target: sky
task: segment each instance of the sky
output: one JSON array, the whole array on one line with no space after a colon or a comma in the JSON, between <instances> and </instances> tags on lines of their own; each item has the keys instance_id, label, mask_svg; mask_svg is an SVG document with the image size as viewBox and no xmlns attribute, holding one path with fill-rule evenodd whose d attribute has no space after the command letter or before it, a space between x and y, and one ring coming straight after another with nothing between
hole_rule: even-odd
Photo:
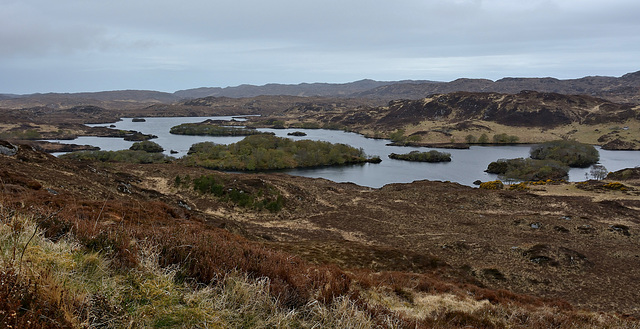
<instances>
[{"instance_id":1,"label":"sky","mask_svg":"<svg viewBox=\"0 0 640 329\"><path fill-rule=\"evenodd\" d=\"M0 0L0 93L26 94L40 92L81 92L134 89L171 92L198 87L222 87L249 84L321 82L342 83L365 79L388 81L411 79L420 80L452 81L458 78L551 77L566 79L597 75L616 76L640 70L640 0L367 0L215 0L109 0Z\"/></svg>"}]
</instances>

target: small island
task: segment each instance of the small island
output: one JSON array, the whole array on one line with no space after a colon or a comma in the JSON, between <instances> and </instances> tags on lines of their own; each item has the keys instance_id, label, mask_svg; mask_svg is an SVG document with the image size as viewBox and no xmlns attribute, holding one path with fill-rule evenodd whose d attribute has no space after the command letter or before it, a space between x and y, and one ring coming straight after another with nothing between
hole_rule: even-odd
<instances>
[{"instance_id":1,"label":"small island","mask_svg":"<svg viewBox=\"0 0 640 329\"><path fill-rule=\"evenodd\" d=\"M515 159L501 159L490 163L487 168L486 172L500 175L503 179L524 181L553 180L559 180L568 178L569 167L574 167L585 168L597 163L599 159L599 153L592 145L584 144L576 141L562 140L557 140L539 144L531 148L530 153L530 158L525 159L521 158Z\"/></svg>"},{"instance_id":2,"label":"small island","mask_svg":"<svg viewBox=\"0 0 640 329\"><path fill-rule=\"evenodd\" d=\"M185 135L208 136L246 136L264 134L269 134L273 135L273 133L269 133L261 132L255 129L235 127L223 126L213 122L210 120L199 123L186 123L175 126L170 129L170 134Z\"/></svg>"},{"instance_id":3,"label":"small island","mask_svg":"<svg viewBox=\"0 0 640 329\"><path fill-rule=\"evenodd\" d=\"M405 154L401 154L391 153L388 158L399 160L421 162L429 162L433 163L440 162L451 162L451 154L443 152L432 150L427 152L413 151L409 153Z\"/></svg>"},{"instance_id":4,"label":"small island","mask_svg":"<svg viewBox=\"0 0 640 329\"><path fill-rule=\"evenodd\" d=\"M291 132L286 135L291 136L299 136L299 137L303 136L307 136L307 134L303 132L297 131L293 132Z\"/></svg>"},{"instance_id":5,"label":"small island","mask_svg":"<svg viewBox=\"0 0 640 329\"><path fill-rule=\"evenodd\" d=\"M490 163L485 171L488 173L498 174L503 180L526 181L557 180L566 179L568 176L569 167L558 161L554 160L539 160L528 158L519 158L515 159L501 159Z\"/></svg>"},{"instance_id":6,"label":"small island","mask_svg":"<svg viewBox=\"0 0 640 329\"><path fill-rule=\"evenodd\" d=\"M142 118L134 118L133 117L132 122L146 122L146 119Z\"/></svg>"},{"instance_id":7,"label":"small island","mask_svg":"<svg viewBox=\"0 0 640 329\"><path fill-rule=\"evenodd\" d=\"M180 160L187 165L204 167L209 169L226 170L243 170L250 171L316 167L354 164L363 163L377 163L381 161L379 157L368 157L363 150L344 144L335 144L327 142L306 140L293 141L291 139L262 134L247 137L241 141L227 145L216 144L211 142L195 143L189 150L187 155Z\"/></svg>"},{"instance_id":8,"label":"small island","mask_svg":"<svg viewBox=\"0 0 640 329\"><path fill-rule=\"evenodd\" d=\"M142 142L137 142L132 145L129 149L135 151L142 151L150 153L160 153L164 151L164 148L160 145L154 142L150 141L140 141Z\"/></svg>"}]
</instances>

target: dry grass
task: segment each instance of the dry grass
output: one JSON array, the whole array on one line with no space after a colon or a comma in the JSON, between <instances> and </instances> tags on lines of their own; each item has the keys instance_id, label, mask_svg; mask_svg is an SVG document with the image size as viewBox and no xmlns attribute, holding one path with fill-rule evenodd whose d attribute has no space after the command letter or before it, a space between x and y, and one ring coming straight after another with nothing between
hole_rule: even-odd
<instances>
[{"instance_id":1,"label":"dry grass","mask_svg":"<svg viewBox=\"0 0 640 329\"><path fill-rule=\"evenodd\" d=\"M422 142L439 143L447 143L453 140L460 143L465 141L465 137L470 134L477 138L484 133L488 134L489 140L495 134L505 133L511 135L519 137L519 143L537 143L560 139L574 139L580 142L597 145L603 144L597 140L601 136L615 130L619 131L619 139L630 141L636 139L640 130L640 120L631 120L621 123L611 123L591 125L585 125L576 123L550 128L509 126L487 121L475 120L471 123L485 127L488 129L479 129L475 128L460 130L452 129L456 126L445 122L435 121L423 121L416 124L411 124L404 127L407 136L420 131L431 131L428 135L421 140ZM442 128L449 129L450 136L434 132ZM627 126L629 130L622 130L621 128Z\"/></svg>"},{"instance_id":2,"label":"dry grass","mask_svg":"<svg viewBox=\"0 0 640 329\"><path fill-rule=\"evenodd\" d=\"M588 198L595 202L599 202L609 200L640 200L640 194L637 190L631 191L608 190L604 190L596 192L577 188L575 183L568 183L564 184L553 184L532 186L529 191L538 195L560 196L583 197ZM634 185L634 188L638 189L638 185ZM610 182L605 180L603 182Z\"/></svg>"},{"instance_id":3,"label":"dry grass","mask_svg":"<svg viewBox=\"0 0 640 329\"><path fill-rule=\"evenodd\" d=\"M293 255L273 250L224 230L210 227L200 221L187 219L179 210L160 202L121 200L91 201L51 195L38 190L25 189L15 193L3 193L0 202L1 225L0 230L2 289L6 302L0 310L12 324L27 328L27 320L34 324L30 327L181 328L205 327L216 328L505 328L629 328L638 325L636 321L622 319L614 315L581 312L560 301L543 299L483 288L464 282L445 282L433 275L397 272L344 271L333 265L312 265Z\"/></svg>"}]
</instances>

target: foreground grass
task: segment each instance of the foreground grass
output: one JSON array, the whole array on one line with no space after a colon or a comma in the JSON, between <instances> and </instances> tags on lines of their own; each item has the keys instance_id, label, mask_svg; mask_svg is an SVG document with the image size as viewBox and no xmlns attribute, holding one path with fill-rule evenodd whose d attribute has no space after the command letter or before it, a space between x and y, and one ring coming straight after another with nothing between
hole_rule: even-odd
<instances>
[{"instance_id":1,"label":"foreground grass","mask_svg":"<svg viewBox=\"0 0 640 329\"><path fill-rule=\"evenodd\" d=\"M0 327L13 328L470 328L637 328L639 322L615 316L575 310L565 303L481 288L467 284L447 283L423 274L409 273L355 271L348 273L335 267L311 265L293 256L269 250L222 230L207 229L198 223L181 223L177 230L174 215L161 216L169 210L157 202L138 209L128 203L78 201L78 206L52 197L45 204L63 204L65 208L52 209L34 207L36 200L43 201L43 194L33 199L23 196L17 202L4 195L0 207ZM116 223L112 213L125 214L121 222Z\"/></svg>"},{"instance_id":2,"label":"foreground grass","mask_svg":"<svg viewBox=\"0 0 640 329\"><path fill-rule=\"evenodd\" d=\"M15 286L23 286L22 297L29 295L27 300L14 300L1 311L0 323L3 328L73 327L140 328L270 328L333 327L368 328L373 325L370 316L358 309L348 297L337 298L330 306L312 301L298 310L283 308L270 292L269 278L252 279L246 273L230 272L208 284L198 284L177 278L178 266L159 267L160 254L152 244L141 242L138 251L138 267L127 269L114 269L109 258L102 253L88 250L70 236L54 242L44 237L34 219L28 216L4 214L0 231L2 279L0 283L6 301Z\"/></svg>"}]
</instances>

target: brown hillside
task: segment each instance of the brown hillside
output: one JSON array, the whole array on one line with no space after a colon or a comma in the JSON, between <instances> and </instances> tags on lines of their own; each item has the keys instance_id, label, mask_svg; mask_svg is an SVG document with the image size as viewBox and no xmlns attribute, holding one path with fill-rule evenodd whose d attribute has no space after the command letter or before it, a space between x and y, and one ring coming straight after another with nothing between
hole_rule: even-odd
<instances>
[{"instance_id":1,"label":"brown hillside","mask_svg":"<svg viewBox=\"0 0 640 329\"><path fill-rule=\"evenodd\" d=\"M23 197L21 202L48 201L81 214L96 206L86 217L93 227L97 215L105 222L105 228L130 216L134 223L142 223L147 203L152 202L164 213L159 232L165 232L172 221L182 226L192 218L239 233L264 245L294 253L311 262L336 264L345 269L367 269L371 271L405 271L417 274L437 273L454 281L546 298L561 298L580 308L640 315L638 290L633 288L640 277L640 219L638 187L626 185L625 190L579 190L573 184L549 186L549 191L556 190L572 196L545 196L519 191L489 191L448 183L423 181L410 184L394 184L378 189L279 174L226 174L175 165L133 165L66 162L21 146L16 155L0 155L3 193L24 193L37 190L38 198ZM209 173L248 193L263 186L271 186L284 197L284 208L276 213L246 209L174 184L176 175L195 177ZM116 200L121 206L109 206L103 211L105 200ZM548 193L541 187L537 193Z\"/></svg>"},{"instance_id":2,"label":"brown hillside","mask_svg":"<svg viewBox=\"0 0 640 329\"><path fill-rule=\"evenodd\" d=\"M554 78L505 78L495 81L484 79L458 79L450 82L432 83L401 83L382 86L352 95L352 97L369 97L389 100L402 99L418 99L428 97L433 94L451 93L460 91L477 92L518 93L524 90L531 90L548 93L574 94L587 95L604 98L613 102L626 103L640 103L640 71L626 74L621 77L589 76L584 78L562 80Z\"/></svg>"},{"instance_id":3,"label":"brown hillside","mask_svg":"<svg viewBox=\"0 0 640 329\"><path fill-rule=\"evenodd\" d=\"M531 91L524 91L516 94L480 93L459 92L441 95L437 95L417 101L393 101L389 103L387 114L377 121L394 125L427 120L458 122L469 120L479 120L490 121L511 126L523 126L552 127L574 123L591 124L606 122L621 122L633 118L640 118L637 111L630 105L617 104L601 99L589 96L563 95L555 93L543 93Z\"/></svg>"}]
</instances>

